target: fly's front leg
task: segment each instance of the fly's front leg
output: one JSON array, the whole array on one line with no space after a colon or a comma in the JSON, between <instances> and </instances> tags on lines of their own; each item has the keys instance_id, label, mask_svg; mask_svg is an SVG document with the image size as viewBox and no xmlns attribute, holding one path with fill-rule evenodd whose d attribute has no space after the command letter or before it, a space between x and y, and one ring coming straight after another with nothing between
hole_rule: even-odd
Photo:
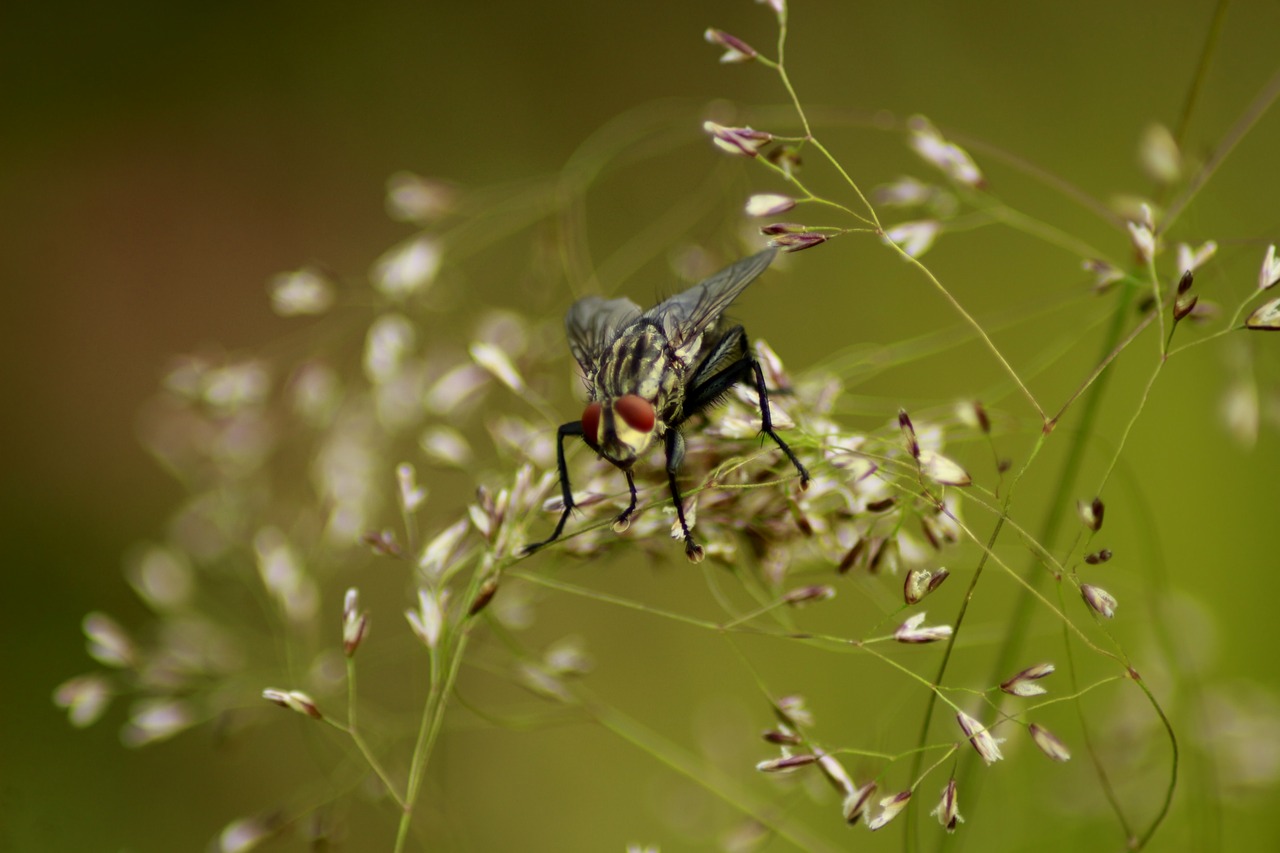
<instances>
[{"instance_id":1,"label":"fly's front leg","mask_svg":"<svg viewBox=\"0 0 1280 853\"><path fill-rule=\"evenodd\" d=\"M669 427L666 433L665 445L669 486L679 522L684 536L686 557L693 563L699 563L704 557L704 550L693 538L685 515L682 498L677 480L677 476L685 455L685 440L677 427Z\"/></svg>"},{"instance_id":2,"label":"fly's front leg","mask_svg":"<svg viewBox=\"0 0 1280 853\"><path fill-rule=\"evenodd\" d=\"M542 541L528 545L523 550L522 555L527 556L544 546L556 540L561 534L574 507L569 475L565 457L564 442L566 437L581 437L585 434L581 421L562 424L557 431L557 463L563 502L563 509L557 524L550 537ZM632 487L632 507L634 507L635 499L634 487Z\"/></svg>"},{"instance_id":3,"label":"fly's front leg","mask_svg":"<svg viewBox=\"0 0 1280 853\"><path fill-rule=\"evenodd\" d=\"M762 417L762 432L772 438L793 464L800 476L800 490L807 488L810 477L807 470L783 439L779 437L773 428L766 385L760 363L754 357L750 357L750 368L754 375L755 386L758 394Z\"/></svg>"},{"instance_id":4,"label":"fly's front leg","mask_svg":"<svg viewBox=\"0 0 1280 853\"><path fill-rule=\"evenodd\" d=\"M630 501L628 506L616 519L613 525L613 530L617 533L623 533L628 529L630 522L630 517L637 505L637 491L635 486L633 474L630 469L623 469L623 473L625 474L630 494Z\"/></svg>"}]
</instances>

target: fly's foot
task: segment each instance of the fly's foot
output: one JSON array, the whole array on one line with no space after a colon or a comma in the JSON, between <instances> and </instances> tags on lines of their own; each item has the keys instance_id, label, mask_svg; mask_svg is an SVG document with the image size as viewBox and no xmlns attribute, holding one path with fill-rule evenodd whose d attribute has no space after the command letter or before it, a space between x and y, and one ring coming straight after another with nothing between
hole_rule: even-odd
<instances>
[{"instance_id":1,"label":"fly's foot","mask_svg":"<svg viewBox=\"0 0 1280 853\"><path fill-rule=\"evenodd\" d=\"M705 558L705 553L704 549L690 538L686 540L685 550L686 556L691 563L696 564L700 563Z\"/></svg>"},{"instance_id":2,"label":"fly's foot","mask_svg":"<svg viewBox=\"0 0 1280 853\"><path fill-rule=\"evenodd\" d=\"M627 531L630 525L630 521L629 514L625 513L619 516L613 523L612 528L615 533L621 534Z\"/></svg>"}]
</instances>

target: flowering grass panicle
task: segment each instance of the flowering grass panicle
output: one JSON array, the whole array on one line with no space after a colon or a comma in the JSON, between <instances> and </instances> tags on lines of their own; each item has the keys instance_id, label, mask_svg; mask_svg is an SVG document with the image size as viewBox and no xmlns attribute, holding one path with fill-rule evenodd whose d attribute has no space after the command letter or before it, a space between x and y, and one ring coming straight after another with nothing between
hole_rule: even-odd
<instances>
[{"instance_id":1,"label":"flowering grass panicle","mask_svg":"<svg viewBox=\"0 0 1280 853\"><path fill-rule=\"evenodd\" d=\"M575 411L561 316L579 282L554 265L538 266L493 310L476 297L494 256L529 257L587 187L564 180L515 200L401 172L388 181L387 212L413 229L353 284L305 266L268 283L271 308L316 333L264 357L208 352L175 361L143 419L146 447L187 489L160 538L129 555L126 577L154 618L140 630L95 611L81 625L96 671L66 680L53 694L75 727L90 726L127 701L124 743L141 747L205 724L233 734L257 727L309 726L310 762L331 762L335 783L287 810L228 817L214 849L246 852L277 834L331 826L330 816L368 809L391 850L456 842L437 751L448 740L452 764L465 764L475 729L595 728L633 746L718 806L698 817L747 850L771 838L805 850L847 849L850 824L901 836L906 849L933 848L962 825L957 793L966 791L967 833L1006 831L983 803L983 776L1018 772L1028 791L1072 791L1074 809L1122 830L1129 849L1144 848L1169 818L1186 761L1210 774L1218 741L1187 738L1181 711L1198 720L1220 690L1209 671L1181 672L1164 589L1144 588L1136 554L1119 544L1141 511L1123 462L1166 369L1211 343L1280 327L1280 301L1260 296L1280 282L1274 244L1244 281L1224 262L1230 235L1189 233L1180 216L1214 170L1185 157L1186 136L1153 124L1139 140L1140 165L1160 191L1112 206L1020 159L919 116L861 122L858 132L893 135L915 172L866 189L863 176L884 171L829 142L788 71L788 5L772 0L776 45L706 29L724 64L775 75L788 105L732 124L706 119L696 143L709 171L728 161L711 227L693 248L636 240L617 255L667 256L679 291L701 277L680 272L751 256L765 246L819 250L778 265L798 292L811 282L806 260L856 247L896 259L904 314L928 299L953 325L874 351L841 346L825 363L797 367L760 336L724 359L755 370L684 424L682 451L666 467L643 456L621 484L595 439L565 445L561 411ZM970 307L943 251L978 228L1003 228L1062 251L1061 265L1020 279L1071 278L1063 303L1091 316L1088 338L1102 354L1077 357L1082 335L1034 301L999 314ZM1106 252L1015 204L1004 193L1017 176L1085 205L1109 232ZM666 686L680 675L675 648L710 694L731 683L738 700L695 746L670 733L670 718L697 720L705 703ZM1255 352L1235 353L1226 412L1233 434L1255 441L1261 420ZM1146 378L1136 397L1116 401L1118 433L1098 424L1110 367L1122 359ZM658 688L601 689L628 653L661 661ZM676 594L638 593L606 567L629 562L655 566L655 588L689 583ZM931 367L928 392L904 391L878 374L919 363ZM1267 704L1222 701L1214 710L1265 732ZM1261 767L1237 748L1239 777L1262 789L1280 779L1280 761ZM593 150L591 175L647 162L637 151ZM572 813L549 782L526 794L550 815ZM611 772L595 778L634 801L645 783ZM696 538L700 567L673 560L672 538ZM1007 327L1031 334L1048 352L1015 353ZM707 664L692 649L732 652ZM920 791L942 794L928 815ZM1025 757L1032 744L1054 763ZM762 741L750 729L770 716Z\"/></svg>"}]
</instances>

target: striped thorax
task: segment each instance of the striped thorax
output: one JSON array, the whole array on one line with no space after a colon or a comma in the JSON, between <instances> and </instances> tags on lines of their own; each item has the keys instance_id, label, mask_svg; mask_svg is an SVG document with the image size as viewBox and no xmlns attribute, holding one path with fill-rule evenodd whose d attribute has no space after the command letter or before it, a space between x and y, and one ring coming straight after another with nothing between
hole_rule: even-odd
<instances>
[{"instance_id":1,"label":"striped thorax","mask_svg":"<svg viewBox=\"0 0 1280 853\"><path fill-rule=\"evenodd\" d=\"M678 419L684 395L684 380L688 371L690 357L696 355L698 339L677 352L656 322L641 321L625 331L610 344L600 359L595 374L587 377L589 401L582 418L585 439L604 457L619 467L629 468L648 447L653 439L662 437L669 422Z\"/></svg>"}]
</instances>

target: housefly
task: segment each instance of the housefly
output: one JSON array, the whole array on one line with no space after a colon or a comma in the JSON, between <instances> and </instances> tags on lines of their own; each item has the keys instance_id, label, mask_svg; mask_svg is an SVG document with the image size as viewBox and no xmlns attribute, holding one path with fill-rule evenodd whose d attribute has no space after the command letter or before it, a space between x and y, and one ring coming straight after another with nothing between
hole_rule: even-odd
<instances>
[{"instance_id":1,"label":"housefly","mask_svg":"<svg viewBox=\"0 0 1280 853\"><path fill-rule=\"evenodd\" d=\"M810 476L795 454L773 428L764 376L741 325L722 327L722 313L770 264L777 250L769 249L737 262L691 288L643 312L631 299L590 296L573 303L565 318L569 346L584 375L589 398L580 420L562 424L557 431L557 462L564 507L552 535L525 548L526 555L559 538L574 506L564 448L565 438L580 437L594 452L624 472L630 493L629 506L616 518L615 529L624 530L638 502L632 467L638 457L656 441L664 445L669 487L690 561L700 562L704 553L689 531L677 479L687 447L681 429L688 419L716 403L738 382L752 382L759 398L763 433L773 440L796 468L803 489Z\"/></svg>"}]
</instances>

